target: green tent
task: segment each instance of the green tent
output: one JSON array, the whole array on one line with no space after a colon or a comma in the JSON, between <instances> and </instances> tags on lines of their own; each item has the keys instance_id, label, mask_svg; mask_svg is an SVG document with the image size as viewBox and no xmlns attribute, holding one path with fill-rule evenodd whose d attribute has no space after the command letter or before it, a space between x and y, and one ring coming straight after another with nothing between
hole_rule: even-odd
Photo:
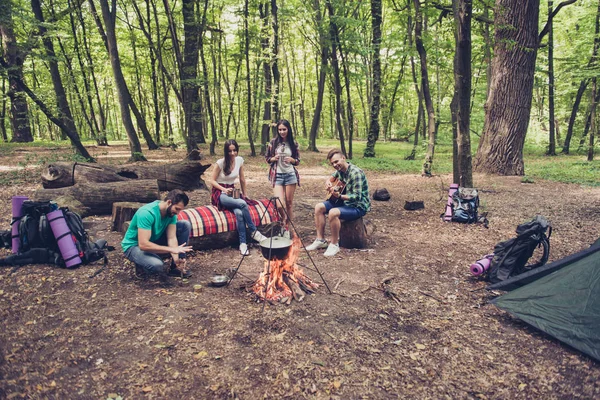
<instances>
[{"instance_id":1,"label":"green tent","mask_svg":"<svg viewBox=\"0 0 600 400\"><path fill-rule=\"evenodd\" d=\"M551 273L493 300L493 304L542 331L600 361L600 240L591 247L577 254L583 253L584 257L576 257L570 256L564 259L572 261Z\"/></svg>"}]
</instances>

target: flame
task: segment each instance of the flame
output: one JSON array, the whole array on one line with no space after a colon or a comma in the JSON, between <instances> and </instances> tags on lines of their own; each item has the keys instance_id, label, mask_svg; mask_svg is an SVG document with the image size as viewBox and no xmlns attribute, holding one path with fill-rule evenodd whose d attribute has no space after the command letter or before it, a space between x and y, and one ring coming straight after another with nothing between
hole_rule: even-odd
<instances>
[{"instance_id":1,"label":"flame","mask_svg":"<svg viewBox=\"0 0 600 400\"><path fill-rule=\"evenodd\" d=\"M318 284L314 283L302 270L296 263L300 254L301 244L299 237L295 236L287 254L282 260L278 259L266 260L264 268L256 282L252 285L251 289L260 299L271 301L279 301L284 298L293 298L294 294L292 290L285 280L293 281L300 286L313 290L317 288Z\"/></svg>"}]
</instances>

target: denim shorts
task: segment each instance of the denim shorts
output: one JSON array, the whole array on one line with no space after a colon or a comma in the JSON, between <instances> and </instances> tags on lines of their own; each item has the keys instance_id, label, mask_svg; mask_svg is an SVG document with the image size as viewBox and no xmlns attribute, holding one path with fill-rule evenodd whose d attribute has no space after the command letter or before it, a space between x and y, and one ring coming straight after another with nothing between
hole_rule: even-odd
<instances>
[{"instance_id":1,"label":"denim shorts","mask_svg":"<svg viewBox=\"0 0 600 400\"><path fill-rule=\"evenodd\" d=\"M297 180L296 173L294 172L290 172L288 173L277 173L276 176L275 185L284 186L290 185L294 185L298 183Z\"/></svg>"},{"instance_id":2,"label":"denim shorts","mask_svg":"<svg viewBox=\"0 0 600 400\"><path fill-rule=\"evenodd\" d=\"M355 220L360 218L367 213L361 209L353 207L346 206L343 202L332 202L328 200L322 203L324 204L327 212L336 207L340 212L340 220L350 221Z\"/></svg>"}]
</instances>

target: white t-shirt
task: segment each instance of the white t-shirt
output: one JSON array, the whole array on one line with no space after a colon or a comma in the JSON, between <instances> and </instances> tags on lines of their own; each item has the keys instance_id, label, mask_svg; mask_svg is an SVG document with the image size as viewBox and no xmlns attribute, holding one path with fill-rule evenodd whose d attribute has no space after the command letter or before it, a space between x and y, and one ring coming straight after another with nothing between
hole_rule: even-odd
<instances>
[{"instance_id":1,"label":"white t-shirt","mask_svg":"<svg viewBox=\"0 0 600 400\"><path fill-rule=\"evenodd\" d=\"M287 142L282 142L284 143L279 144L275 150L275 154L280 156L278 160L277 167L277 173L290 173L295 171L291 163L284 161L285 157L292 157L292 151Z\"/></svg>"},{"instance_id":2,"label":"white t-shirt","mask_svg":"<svg viewBox=\"0 0 600 400\"><path fill-rule=\"evenodd\" d=\"M244 161L243 157L236 155L234 167L228 176L224 174L224 158L220 159L216 162L220 169L220 172L217 178L217 182L220 184L234 184L236 180L239 176L239 172L242 165L243 165Z\"/></svg>"}]
</instances>

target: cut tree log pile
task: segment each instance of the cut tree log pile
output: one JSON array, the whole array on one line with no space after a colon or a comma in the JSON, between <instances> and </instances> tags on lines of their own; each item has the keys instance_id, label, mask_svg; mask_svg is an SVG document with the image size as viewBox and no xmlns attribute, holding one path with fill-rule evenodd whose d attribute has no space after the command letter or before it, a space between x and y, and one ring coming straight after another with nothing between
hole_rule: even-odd
<instances>
[{"instance_id":1,"label":"cut tree log pile","mask_svg":"<svg viewBox=\"0 0 600 400\"><path fill-rule=\"evenodd\" d=\"M126 201L148 203L153 201L159 199L159 191L156 179L148 179L146 180L134 180L104 183L102 185L81 183L69 187L54 189L40 189L35 191L32 197L37 201L42 201L53 200L61 196L67 196L76 199L89 209L89 215L102 215L111 214L113 203Z\"/></svg>"},{"instance_id":2,"label":"cut tree log pile","mask_svg":"<svg viewBox=\"0 0 600 400\"><path fill-rule=\"evenodd\" d=\"M43 187L47 189L68 187L78 184L104 183L115 182L134 182L138 180L148 180L153 179L158 181L158 187L160 191L167 191L175 189L188 190L200 189L206 187L200 176L211 166L201 164L195 157L189 157L184 160L176 163L164 164L153 164L147 163L116 166L92 163L68 162L60 162L49 164L41 177Z\"/></svg>"},{"instance_id":3,"label":"cut tree log pile","mask_svg":"<svg viewBox=\"0 0 600 400\"><path fill-rule=\"evenodd\" d=\"M144 205L144 203L134 202L114 202L112 208L112 217L111 230L119 232L125 232L124 223L131 220L136 211Z\"/></svg>"}]
</instances>

